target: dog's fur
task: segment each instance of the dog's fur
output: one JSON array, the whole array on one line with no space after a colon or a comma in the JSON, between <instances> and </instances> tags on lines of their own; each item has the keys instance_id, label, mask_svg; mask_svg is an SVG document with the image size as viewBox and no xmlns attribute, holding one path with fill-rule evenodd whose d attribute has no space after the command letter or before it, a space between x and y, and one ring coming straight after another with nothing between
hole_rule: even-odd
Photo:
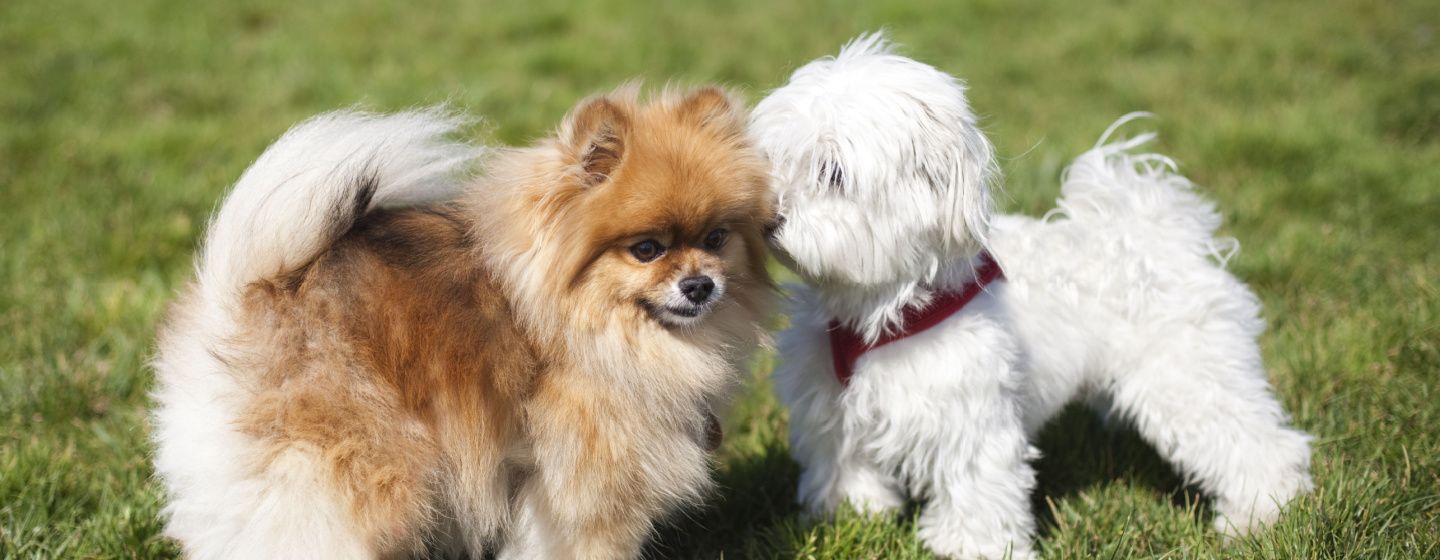
<instances>
[{"instance_id":1,"label":"dog's fur","mask_svg":"<svg viewBox=\"0 0 1440 560\"><path fill-rule=\"evenodd\" d=\"M1220 215L1163 156L1129 154L1149 136L1098 147L1078 157L1065 174L1058 209L1044 219L992 214L993 151L966 102L962 83L930 66L896 55L880 35L852 41L838 56L809 63L756 107L751 131L772 162L780 225L771 242L779 257L802 277L791 327L781 338L782 366L774 373L780 398L789 406L792 452L804 468L798 495L809 507L828 512L847 500L867 510L897 508L907 495L924 501L918 534L934 551L948 557L1028 558L1035 526L1028 499L1035 485L1030 438L1071 399L1087 399L1103 413L1129 421L1174 467L1215 499L1215 527L1232 535L1273 520L1288 501L1311 488L1309 436L1290 428L1267 383L1257 339L1263 328L1258 298L1214 260ZM935 291L960 286L972 278L980 249L990 250L1007 276L939 325L861 356L847 388L836 381L826 330L834 318L872 340L899 326L904 307L925 305Z\"/></svg>"},{"instance_id":2,"label":"dog's fur","mask_svg":"<svg viewBox=\"0 0 1440 560\"><path fill-rule=\"evenodd\" d=\"M344 111L317 117L290 130L245 173L214 218L192 282L160 331L154 416L155 467L169 494L167 533L180 541L188 558L358 558L406 556L433 546L458 557L498 550L499 558L628 558L636 556L656 517L701 496L708 484L706 441L715 434L711 412L764 332L757 324L772 288L765 270L763 224L770 216L767 167L746 138L744 105L717 88L665 93L643 106L633 86L580 103L553 138L486 158L485 150L447 140L460 122L437 110L382 116ZM686 298L681 280L711 277L708 297ZM482 159L489 168L483 177L466 181L455 176ZM643 262L634 246L654 241L665 251ZM458 203L413 204L460 191Z\"/></svg>"}]
</instances>

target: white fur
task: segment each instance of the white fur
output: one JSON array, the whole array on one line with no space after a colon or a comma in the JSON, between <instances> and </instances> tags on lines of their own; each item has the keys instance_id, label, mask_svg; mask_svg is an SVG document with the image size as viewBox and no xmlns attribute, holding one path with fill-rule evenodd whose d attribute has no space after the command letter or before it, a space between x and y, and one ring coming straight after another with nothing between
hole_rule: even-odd
<instances>
[{"instance_id":1,"label":"white fur","mask_svg":"<svg viewBox=\"0 0 1440 560\"><path fill-rule=\"evenodd\" d=\"M753 115L752 128L773 162L781 215L806 226L779 229L779 243L792 258L786 263L806 275L836 286L884 286L890 289L852 293L824 292L816 295L836 305L877 313L860 321L868 337L878 336L883 327L899 318L897 305L916 297L907 280L933 277L947 262L972 254L984 244L993 203L985 186L994 172L992 148L975 121L957 80L931 67L890 53L879 34L859 38L833 59L820 59L796 70L789 84L760 102ZM896 142L895 122L914 127L906 132L925 139L926 143ZM945 88L913 87L915 83L940 84ZM875 185L892 185L888 191Z\"/></svg>"},{"instance_id":2,"label":"white fur","mask_svg":"<svg viewBox=\"0 0 1440 560\"><path fill-rule=\"evenodd\" d=\"M792 327L781 336L782 364L775 373L778 395L790 408L791 450L803 467L799 497L815 510L830 511L846 500L869 509L895 509L907 495L926 501L919 520L919 535L936 553L952 558L1030 558L1034 526L1028 498L1035 486L1030 438L1069 401L1083 398L1130 422L1175 468L1215 499L1217 528L1233 536L1274 519L1289 500L1311 489L1309 436L1291 427L1268 385L1256 339L1263 329L1258 298L1217 262L1219 214L1163 156L1130 154L1150 136L1099 146L1079 156L1065 173L1059 207L1044 219L990 214L991 147L967 107L961 83L931 67L900 56L878 34L857 38L836 57L811 62L756 107L751 131L775 165L775 186L781 223L772 244L809 286L797 287ZM975 255L983 244L996 256L1006 276L940 325L861 355L849 387L841 387L832 370L827 324L837 318L871 340L898 326L904 307L926 304L934 289L960 286L974 276ZM838 168L844 180L829 180Z\"/></svg>"},{"instance_id":3,"label":"white fur","mask_svg":"<svg viewBox=\"0 0 1440 560\"><path fill-rule=\"evenodd\" d=\"M239 297L246 284L294 270L317 256L367 211L386 205L418 202L447 196L460 184L453 176L485 155L485 149L443 139L464 123L437 109L383 116L347 111L324 114L294 127L269 148L243 175L213 219L198 263L197 286L177 307L153 363L158 380L152 417L156 472L168 494L166 534L186 542L188 558L362 558L371 554L350 531L332 492L316 480L310 457L297 453L272 460L263 472L251 463L258 452L256 442L232 427L250 396L222 361L224 342L235 334Z\"/></svg>"}]
</instances>

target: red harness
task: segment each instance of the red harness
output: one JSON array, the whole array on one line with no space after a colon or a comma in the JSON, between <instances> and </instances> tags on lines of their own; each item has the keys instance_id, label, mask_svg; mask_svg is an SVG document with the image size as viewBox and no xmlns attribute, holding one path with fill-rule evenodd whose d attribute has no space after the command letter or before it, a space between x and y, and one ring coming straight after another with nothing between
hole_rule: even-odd
<instances>
[{"instance_id":1,"label":"red harness","mask_svg":"<svg viewBox=\"0 0 1440 560\"><path fill-rule=\"evenodd\" d=\"M1003 277L1000 267L988 251L983 251L979 254L980 264L973 280L957 290L940 293L924 308L909 307L904 310L903 331L883 334L874 344L866 345L861 335L852 328L842 325L836 320L831 321L829 331L834 371L842 385L848 386L856 362L861 355L868 351L923 331L934 326L960 310L992 282Z\"/></svg>"}]
</instances>

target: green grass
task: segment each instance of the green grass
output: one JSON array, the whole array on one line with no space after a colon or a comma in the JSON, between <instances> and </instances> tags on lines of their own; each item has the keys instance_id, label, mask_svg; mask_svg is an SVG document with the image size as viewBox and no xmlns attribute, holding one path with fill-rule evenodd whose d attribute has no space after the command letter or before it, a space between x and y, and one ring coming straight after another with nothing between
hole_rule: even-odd
<instances>
[{"instance_id":1,"label":"green grass","mask_svg":"<svg viewBox=\"0 0 1440 560\"><path fill-rule=\"evenodd\" d=\"M1125 112L1147 109L1160 117L1140 125L1162 133L1158 145L1219 202L1244 250L1229 265L1263 298L1270 327L1262 342L1277 393L1297 425L1315 435L1316 493L1297 502L1276 528L1225 547L1210 528L1209 505L1130 431L1109 432L1081 408L1071 409L1043 432L1034 509L1043 522L1038 545L1046 558L1440 558L1440 198L1440 11L1428 1L1186 2L1016 0L797 3L751 0L662 3L463 2L450 0L317 2L132 0L5 0L0 12L0 558L172 558L176 547L158 535L160 495L147 458L145 411L154 323L185 279L206 218L227 186L282 130L311 114L356 103L388 110L447 101L485 117L494 140L521 144L542 134L579 98L639 75L652 84L722 82L757 98L805 61L834 51L850 36L885 25L915 56L963 77L1004 159L1007 209L1036 215L1051 207L1063 163L1093 143L1105 126ZM793 500L797 469L786 453L785 416L763 380L774 360L764 355L730 419L716 474L722 488L709 504L679 516L658 534L652 556L751 558L922 558L910 515L875 519L846 513L829 523L803 518Z\"/></svg>"}]
</instances>

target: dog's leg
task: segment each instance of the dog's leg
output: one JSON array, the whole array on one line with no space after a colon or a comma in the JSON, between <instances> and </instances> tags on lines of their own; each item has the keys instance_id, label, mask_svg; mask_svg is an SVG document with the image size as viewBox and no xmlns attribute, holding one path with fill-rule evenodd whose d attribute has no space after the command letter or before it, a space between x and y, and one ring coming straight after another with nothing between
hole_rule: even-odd
<instances>
[{"instance_id":1,"label":"dog's leg","mask_svg":"<svg viewBox=\"0 0 1440 560\"><path fill-rule=\"evenodd\" d=\"M834 460L835 480L832 490L822 503L826 511L833 511L842 503L848 503L858 511L869 513L879 513L897 511L905 502L899 489L903 486L895 475L881 469L874 460L851 448Z\"/></svg>"},{"instance_id":2,"label":"dog's leg","mask_svg":"<svg viewBox=\"0 0 1440 560\"><path fill-rule=\"evenodd\" d=\"M1288 427L1284 413L1269 389L1256 341L1238 328L1209 325L1202 328L1190 327L1165 329L1165 337L1137 349L1134 368L1114 377L1111 393L1116 412L1133 422L1140 433L1177 469L1215 499L1215 527L1228 536L1237 536L1277 519L1283 507L1297 495L1311 490L1309 435Z\"/></svg>"},{"instance_id":3,"label":"dog's leg","mask_svg":"<svg viewBox=\"0 0 1440 560\"><path fill-rule=\"evenodd\" d=\"M564 536L555 526L554 518L542 489L532 482L523 489L518 499L517 511L513 512L510 527L503 546L497 556L497 560L564 560L578 557L572 550L568 550Z\"/></svg>"},{"instance_id":4,"label":"dog's leg","mask_svg":"<svg viewBox=\"0 0 1440 560\"><path fill-rule=\"evenodd\" d=\"M348 487L355 483L383 485L395 481L382 479L393 473L375 473L371 480L357 481L338 480L331 457L322 457L306 445L288 445L268 451L265 464L246 479L234 482L215 493L225 504L223 511L201 512L212 523L203 531L175 535L186 539L187 558L253 558L257 559L314 558L361 559L399 557L421 545L417 527L427 512L422 508L411 507L399 512L394 506L411 506L415 504L374 503L393 497L385 496L386 487L357 490ZM170 510L178 517L197 517L194 513L182 509L189 504L180 501Z\"/></svg>"},{"instance_id":5,"label":"dog's leg","mask_svg":"<svg viewBox=\"0 0 1440 560\"><path fill-rule=\"evenodd\" d=\"M272 550L287 552L277 557L356 557L330 554L327 541L335 538L366 550L360 557L383 558L402 556L418 549L433 526L434 447L423 424L389 406L385 393L356 381L343 396L326 389L337 384L323 383L305 390L292 378L293 383L256 401L247 420L239 425L261 437L264 461L257 476L267 503L248 508L254 514L250 523L267 526L254 534L269 541ZM329 519L330 525L313 533L304 529L319 519Z\"/></svg>"},{"instance_id":6,"label":"dog's leg","mask_svg":"<svg viewBox=\"0 0 1440 560\"><path fill-rule=\"evenodd\" d=\"M571 455L565 458L572 468L558 462L542 461L537 472L531 475L520 491L504 543L497 556L498 560L617 560L635 558L651 531L652 519L665 511L658 502L657 489L644 487L642 468L624 472Z\"/></svg>"},{"instance_id":7,"label":"dog's leg","mask_svg":"<svg viewBox=\"0 0 1440 560\"><path fill-rule=\"evenodd\" d=\"M846 436L837 418L829 427L791 423L792 454L802 467L798 497L811 513L829 515L847 503L859 511L869 513L896 511L903 505L902 484L893 472L882 469L873 458L865 454L853 436ZM839 414L838 409L828 413Z\"/></svg>"},{"instance_id":8,"label":"dog's leg","mask_svg":"<svg viewBox=\"0 0 1440 560\"><path fill-rule=\"evenodd\" d=\"M166 535L182 540L186 548L186 557L198 559L229 558L319 558L356 559L372 557L364 539L348 522L345 508L325 480L318 460L310 453L292 449L273 456L262 473L239 466L235 471L246 471L242 478L227 480L205 487L199 485L182 493L172 492ZM246 458L231 457L238 467Z\"/></svg>"},{"instance_id":9,"label":"dog's leg","mask_svg":"<svg viewBox=\"0 0 1440 560\"><path fill-rule=\"evenodd\" d=\"M617 560L635 558L650 532L652 516L660 514L652 496L645 496L643 489L621 487L633 484L634 480L624 480L624 474L597 465L579 463L566 473L533 474L520 490L509 528L496 560ZM600 478L613 479L603 483Z\"/></svg>"},{"instance_id":10,"label":"dog's leg","mask_svg":"<svg viewBox=\"0 0 1440 560\"><path fill-rule=\"evenodd\" d=\"M516 515L500 558L506 560L538 558L555 559L627 559L636 557L652 529L653 520L682 504L700 499L709 483L708 454L696 435L704 433L706 418L698 402L666 410L666 401L654 397L649 404L636 402L647 397L638 391L618 392L588 374L565 372L543 378L525 409L525 434L531 442L533 468L520 490Z\"/></svg>"},{"instance_id":11,"label":"dog's leg","mask_svg":"<svg viewBox=\"0 0 1440 560\"><path fill-rule=\"evenodd\" d=\"M1035 525L1030 509L1029 497L1035 486L1035 473L1027 461L1036 454L1027 441L1016 407L1003 405L999 396L968 393L948 403L958 411L948 434L939 434L938 448L931 466L928 499L918 521L920 538L937 554L949 558L1027 559L1033 557L1030 547Z\"/></svg>"},{"instance_id":12,"label":"dog's leg","mask_svg":"<svg viewBox=\"0 0 1440 560\"><path fill-rule=\"evenodd\" d=\"M863 449L874 453L880 465L895 466L913 495L925 502L918 521L918 535L935 553L948 558L1032 558L1030 546L1035 524L1028 500L1035 484L1035 473L1027 461L1036 455L1025 435L1020 347L1007 327L1006 312L997 297L987 294L973 301L963 314L921 333L871 351L843 401L858 420L864 419Z\"/></svg>"},{"instance_id":13,"label":"dog's leg","mask_svg":"<svg viewBox=\"0 0 1440 560\"><path fill-rule=\"evenodd\" d=\"M198 345L180 360L164 363L166 378L157 398L164 404L156 411L157 437L165 440L156 466L171 492L167 534L183 542L187 558L371 558L407 552L417 546L429 522L427 460L430 455L418 424L395 417L384 420L379 397L359 402L348 396L367 391L351 386L352 392L327 389L344 384L317 383L314 390L303 390L304 375L297 373L288 384L258 392L242 389L233 381L238 375ZM338 366L329 371L345 372Z\"/></svg>"},{"instance_id":14,"label":"dog's leg","mask_svg":"<svg viewBox=\"0 0 1440 560\"><path fill-rule=\"evenodd\" d=\"M838 383L831 377L818 379L802 384L800 393L786 393L790 414L790 440L792 455L802 466L798 498L814 514L832 514L846 501L860 511L874 513L895 510L903 505L902 485L893 472L882 470L874 458L865 454L856 435L847 431L843 416L845 409L838 394ZM797 375L792 367L785 375Z\"/></svg>"},{"instance_id":15,"label":"dog's leg","mask_svg":"<svg viewBox=\"0 0 1440 560\"><path fill-rule=\"evenodd\" d=\"M847 403L841 399L845 389L835 377L829 348L828 319L812 309L796 312L791 328L780 335L780 351L787 359L777 367L773 375L777 394L789 411L789 441L792 455L802 468L798 492L799 501L815 514L831 514L845 502L862 511L877 512L895 509L903 505L902 486L891 471L882 470L874 459L864 454L854 431L858 424L852 421L848 431L846 424ZM802 300L808 302L806 291L797 289Z\"/></svg>"}]
</instances>

